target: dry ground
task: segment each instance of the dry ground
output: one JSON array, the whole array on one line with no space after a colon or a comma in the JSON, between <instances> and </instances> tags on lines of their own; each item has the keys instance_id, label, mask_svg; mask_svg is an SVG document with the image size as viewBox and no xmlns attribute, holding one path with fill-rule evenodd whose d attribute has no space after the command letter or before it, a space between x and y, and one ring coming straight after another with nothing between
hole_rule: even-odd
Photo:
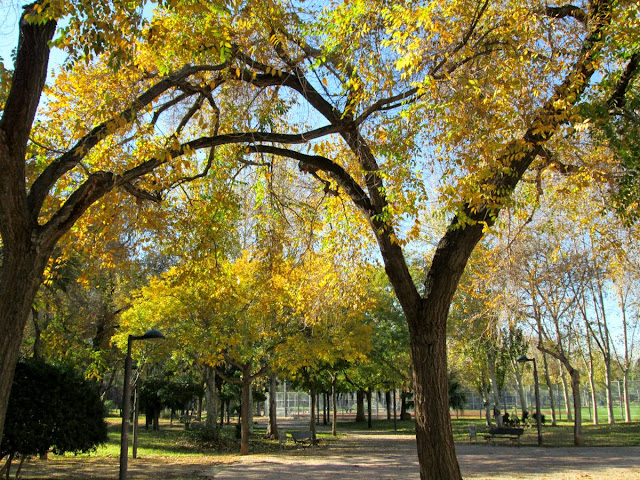
<instances>
[{"instance_id":1,"label":"dry ground","mask_svg":"<svg viewBox=\"0 0 640 480\"><path fill-rule=\"evenodd\" d=\"M301 477L309 480L342 479L419 479L415 440L412 435L351 432L334 443L303 449L288 445L286 450L275 454L250 455L245 457L231 456L224 458L209 456L138 459L129 461L129 478L149 480L179 479L278 480ZM492 479L501 480L572 480L583 479L640 480L640 447L541 448L537 447L491 446L477 443L457 445L458 458L464 478L476 480ZM113 479L118 477L118 458L82 458L61 460L52 458L45 462L34 460L24 467L24 479Z\"/></svg>"}]
</instances>

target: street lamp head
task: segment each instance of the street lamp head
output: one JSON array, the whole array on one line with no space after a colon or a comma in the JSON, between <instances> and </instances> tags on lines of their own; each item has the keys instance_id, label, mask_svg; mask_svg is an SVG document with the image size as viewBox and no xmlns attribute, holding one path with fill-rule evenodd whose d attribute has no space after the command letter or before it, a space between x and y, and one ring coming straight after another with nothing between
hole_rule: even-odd
<instances>
[{"instance_id":1,"label":"street lamp head","mask_svg":"<svg viewBox=\"0 0 640 480\"><path fill-rule=\"evenodd\" d=\"M155 329L152 329L148 331L140 338L143 339L164 339L165 337L160 331Z\"/></svg>"},{"instance_id":2,"label":"street lamp head","mask_svg":"<svg viewBox=\"0 0 640 480\"><path fill-rule=\"evenodd\" d=\"M532 361L535 359L529 358L525 355L520 355L522 356L517 357L516 361L520 363L529 362L527 361Z\"/></svg>"},{"instance_id":3,"label":"street lamp head","mask_svg":"<svg viewBox=\"0 0 640 480\"><path fill-rule=\"evenodd\" d=\"M145 340L160 339L164 339L165 337L160 331L155 329L148 330L145 334L138 336L131 335L130 338L133 340Z\"/></svg>"}]
</instances>

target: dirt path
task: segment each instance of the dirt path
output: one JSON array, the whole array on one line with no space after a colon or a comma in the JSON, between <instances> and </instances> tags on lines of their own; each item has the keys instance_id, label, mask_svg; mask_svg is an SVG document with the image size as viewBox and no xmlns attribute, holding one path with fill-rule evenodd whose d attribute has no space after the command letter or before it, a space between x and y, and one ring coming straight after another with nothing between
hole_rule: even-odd
<instances>
[{"instance_id":1,"label":"dirt path","mask_svg":"<svg viewBox=\"0 0 640 480\"><path fill-rule=\"evenodd\" d=\"M323 480L328 478L353 479L419 479L415 437L408 435L386 435L363 432L353 432L338 441L335 445L278 454L243 457L237 463L219 466L213 469L209 478L241 480L278 480L302 475L307 480ZM490 446L482 444L457 446L458 459L464 478L478 480L485 479L506 480L524 479L566 480L581 479L640 480L640 447L603 448L555 448L551 449L534 447Z\"/></svg>"},{"instance_id":2,"label":"dirt path","mask_svg":"<svg viewBox=\"0 0 640 480\"><path fill-rule=\"evenodd\" d=\"M411 435L382 434L367 432L351 432L332 443L306 449L296 448L289 444L286 450L273 454L257 454L244 457L230 456L222 460L217 456L162 457L129 459L129 478L144 480L279 480L293 478L312 480L339 479L344 480L419 479L415 437ZM478 443L457 445L457 453L463 477L468 480L601 480L640 480L640 447L608 447L556 448L493 446ZM25 479L110 480L118 477L118 458L68 458L61 460L53 458L45 462L33 460L24 467Z\"/></svg>"}]
</instances>

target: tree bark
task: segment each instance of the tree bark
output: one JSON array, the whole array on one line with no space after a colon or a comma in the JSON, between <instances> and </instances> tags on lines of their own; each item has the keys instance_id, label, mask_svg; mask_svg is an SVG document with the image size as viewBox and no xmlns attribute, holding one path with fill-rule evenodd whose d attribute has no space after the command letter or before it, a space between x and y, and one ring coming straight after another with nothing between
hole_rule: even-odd
<instances>
[{"instance_id":1,"label":"tree bark","mask_svg":"<svg viewBox=\"0 0 640 480\"><path fill-rule=\"evenodd\" d=\"M365 415L364 404L364 400L365 394L363 390L358 390L356 393L356 413L355 422L363 422L366 420Z\"/></svg>"},{"instance_id":2,"label":"tree bark","mask_svg":"<svg viewBox=\"0 0 640 480\"><path fill-rule=\"evenodd\" d=\"M312 439L312 443L315 444L316 440L316 421L317 399L317 393L315 383L311 381L310 396L310 402L311 400L310 408L309 425L309 429L311 433Z\"/></svg>"},{"instance_id":3,"label":"tree bark","mask_svg":"<svg viewBox=\"0 0 640 480\"><path fill-rule=\"evenodd\" d=\"M566 371L562 368L562 364L563 363L559 362L559 366L561 374L561 380L563 388L563 392L565 403L565 408L567 421L572 421L573 419L571 411L571 395L569 394L569 390L568 383L566 377Z\"/></svg>"},{"instance_id":4,"label":"tree bark","mask_svg":"<svg viewBox=\"0 0 640 480\"><path fill-rule=\"evenodd\" d=\"M49 55L49 45L56 28L56 21L50 21L40 24L29 24L23 16L20 21L20 35L11 87L0 121L0 213L0 235L3 245L3 258L0 268L0 440L3 432L9 396L24 330L37 292L46 263L53 249L53 243L38 235L37 219L30 213L25 182L25 158L28 139L46 78Z\"/></svg>"},{"instance_id":5,"label":"tree bark","mask_svg":"<svg viewBox=\"0 0 640 480\"><path fill-rule=\"evenodd\" d=\"M276 439L278 436L277 413L277 377L273 372L269 377L269 421L267 429L266 436L268 438Z\"/></svg>"},{"instance_id":6,"label":"tree bark","mask_svg":"<svg viewBox=\"0 0 640 480\"><path fill-rule=\"evenodd\" d=\"M217 377L215 368L211 366L207 365L204 367L205 385L205 395L207 408L206 426L218 429L217 428L218 404L218 400L216 379Z\"/></svg>"},{"instance_id":7,"label":"tree bark","mask_svg":"<svg viewBox=\"0 0 640 480\"><path fill-rule=\"evenodd\" d=\"M368 387L366 391L367 407L367 425L370 430L372 427L372 391L371 387Z\"/></svg>"},{"instance_id":8,"label":"tree bark","mask_svg":"<svg viewBox=\"0 0 640 480\"><path fill-rule=\"evenodd\" d=\"M487 355L487 360L489 379L491 387L493 404L493 414L498 428L503 428L503 418L501 410L500 394L499 387L496 376L496 356L495 347L491 346Z\"/></svg>"},{"instance_id":9,"label":"tree bark","mask_svg":"<svg viewBox=\"0 0 640 480\"><path fill-rule=\"evenodd\" d=\"M331 381L332 409L332 435L337 437L337 408L338 410L337 403L337 375L332 373Z\"/></svg>"},{"instance_id":10,"label":"tree bark","mask_svg":"<svg viewBox=\"0 0 640 480\"><path fill-rule=\"evenodd\" d=\"M582 425L582 415L580 387L580 374L578 370L570 367L568 367L570 375L573 396L574 410L574 445L579 446L583 446Z\"/></svg>"},{"instance_id":11,"label":"tree bark","mask_svg":"<svg viewBox=\"0 0 640 480\"><path fill-rule=\"evenodd\" d=\"M249 410L251 407L251 392L252 378L250 374L250 367L244 370L243 368L241 390L241 455L249 455Z\"/></svg>"}]
</instances>

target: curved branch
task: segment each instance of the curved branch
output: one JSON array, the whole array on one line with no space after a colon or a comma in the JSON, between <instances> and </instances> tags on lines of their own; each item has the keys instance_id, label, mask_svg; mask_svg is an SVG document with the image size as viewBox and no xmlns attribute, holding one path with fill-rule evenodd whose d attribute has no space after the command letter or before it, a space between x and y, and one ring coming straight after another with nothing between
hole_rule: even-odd
<instances>
[{"instance_id":1,"label":"curved branch","mask_svg":"<svg viewBox=\"0 0 640 480\"><path fill-rule=\"evenodd\" d=\"M51 163L34 182L28 196L28 203L30 212L33 218L37 218L43 203L50 190L58 179L77 165L98 143L109 135L109 131L113 124L123 120L127 123L133 122L139 112L168 90L176 86L186 78L196 73L208 71L219 71L229 66L225 63L220 65L188 65L176 72L164 78L141 94L129 107L110 119L93 128L90 132L80 139L71 149Z\"/></svg>"},{"instance_id":2,"label":"curved branch","mask_svg":"<svg viewBox=\"0 0 640 480\"><path fill-rule=\"evenodd\" d=\"M636 52L631 57L621 77L616 84L614 91L608 100L607 104L610 110L621 110L625 105L626 101L625 96L629 86L634 77L638 72L640 65L640 52Z\"/></svg>"},{"instance_id":3,"label":"curved branch","mask_svg":"<svg viewBox=\"0 0 640 480\"><path fill-rule=\"evenodd\" d=\"M357 207L361 209L368 219L381 212L375 211L374 207L366 193L350 174L339 165L325 157L314 155L310 155L295 151L266 145L253 145L248 147L249 151L256 153L265 153L293 159L312 167L317 170L321 170L331 177L338 185L344 189Z\"/></svg>"}]
</instances>

